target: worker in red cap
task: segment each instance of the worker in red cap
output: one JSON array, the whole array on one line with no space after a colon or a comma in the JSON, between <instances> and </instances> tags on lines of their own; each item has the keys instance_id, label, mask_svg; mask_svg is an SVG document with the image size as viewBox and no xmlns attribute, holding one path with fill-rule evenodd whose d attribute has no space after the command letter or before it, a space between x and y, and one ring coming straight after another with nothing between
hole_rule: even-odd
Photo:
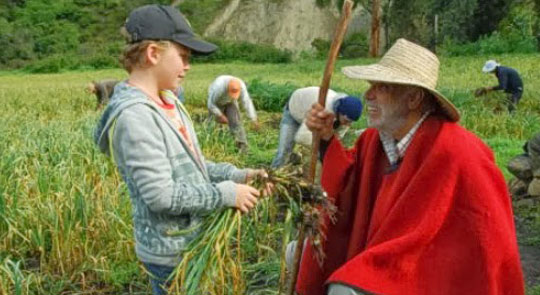
<instances>
[{"instance_id":1,"label":"worker in red cap","mask_svg":"<svg viewBox=\"0 0 540 295\"><path fill-rule=\"evenodd\" d=\"M211 115L221 124L228 124L231 132L235 137L237 147L242 151L246 151L248 147L245 131L241 119L238 100L240 100L248 116L252 121L256 129L259 128L256 111L245 84L242 80L236 77L227 75L221 75L214 80L210 86L209 90L207 106Z\"/></svg>"}]
</instances>

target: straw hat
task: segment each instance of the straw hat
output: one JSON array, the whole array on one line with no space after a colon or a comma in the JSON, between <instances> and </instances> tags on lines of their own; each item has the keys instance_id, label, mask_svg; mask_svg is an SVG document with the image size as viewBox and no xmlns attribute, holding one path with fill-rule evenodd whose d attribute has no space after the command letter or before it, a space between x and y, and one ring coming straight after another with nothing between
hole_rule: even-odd
<instances>
[{"instance_id":1,"label":"straw hat","mask_svg":"<svg viewBox=\"0 0 540 295\"><path fill-rule=\"evenodd\" d=\"M377 64L362 66L353 66L343 67L342 72L349 78L380 82L419 86L427 90L434 95L442 109L451 121L458 121L460 117L458 110L449 100L436 90L439 68L439 61L435 54L423 47L404 39L398 39Z\"/></svg>"}]
</instances>

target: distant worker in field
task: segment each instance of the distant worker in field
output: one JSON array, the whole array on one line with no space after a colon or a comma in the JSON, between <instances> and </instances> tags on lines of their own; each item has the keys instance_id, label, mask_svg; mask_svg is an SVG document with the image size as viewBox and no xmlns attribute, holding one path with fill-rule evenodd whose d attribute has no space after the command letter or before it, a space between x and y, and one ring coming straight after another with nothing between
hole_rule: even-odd
<instances>
[{"instance_id":1,"label":"distant worker in field","mask_svg":"<svg viewBox=\"0 0 540 295\"><path fill-rule=\"evenodd\" d=\"M237 147L242 151L248 150L248 144L245 131L241 117L238 100L240 100L248 116L253 122L255 129L259 129L259 125L255 108L246 87L245 83L240 79L236 77L227 75L221 75L212 82L209 88L207 106L211 115L221 124L228 124L230 131L234 135Z\"/></svg>"},{"instance_id":2,"label":"distant worker in field","mask_svg":"<svg viewBox=\"0 0 540 295\"><path fill-rule=\"evenodd\" d=\"M458 124L460 116L452 102L436 90L439 73L439 61L436 55L425 48L404 39L398 39L377 64L344 67L342 71L348 78L366 81L370 85L364 97L368 127L360 136L352 148L346 148L336 136L333 127L334 115L328 112L319 104L315 104L306 116L306 125L311 131L320 133L322 168L321 185L337 208L336 219L324 218L323 234L326 238L320 244L324 253L324 264L320 266L311 242L306 243L301 261L296 290L299 295L352 295L369 294L444 295L471 294L494 295L524 295L524 285L511 202L503 174L497 166L492 150L478 137Z\"/></svg>"},{"instance_id":3,"label":"distant worker in field","mask_svg":"<svg viewBox=\"0 0 540 295\"><path fill-rule=\"evenodd\" d=\"M272 168L278 168L286 163L294 148L295 142L305 146L311 146L312 140L312 134L306 126L304 120L305 116L310 109L312 105L318 101L319 93L319 87L305 87L294 91L285 106L283 112L280 127L279 143L277 152L271 164ZM359 98L342 93L338 93L329 88L326 99L326 110L336 115L333 127L339 130L339 134L343 136L353 121L357 121L360 117L362 110L362 104Z\"/></svg>"},{"instance_id":4,"label":"distant worker in field","mask_svg":"<svg viewBox=\"0 0 540 295\"><path fill-rule=\"evenodd\" d=\"M103 108L108 103L109 99L113 96L114 92L114 88L119 81L111 79L95 81L90 82L87 86L87 91L96 95L97 101L96 110Z\"/></svg>"},{"instance_id":5,"label":"distant worker in field","mask_svg":"<svg viewBox=\"0 0 540 295\"><path fill-rule=\"evenodd\" d=\"M502 66L494 60L488 60L482 69L483 73L494 74L497 78L499 84L495 86L478 88L475 92L475 96L479 97L495 90L502 90L507 93L508 103L508 109L510 113L514 112L520 99L521 99L523 92L523 82L518 72L513 68Z\"/></svg>"},{"instance_id":6,"label":"distant worker in field","mask_svg":"<svg viewBox=\"0 0 540 295\"><path fill-rule=\"evenodd\" d=\"M149 274L154 295L165 295L174 269L183 258L183 252L189 243L197 239L203 229L202 225L206 216L222 208L233 207L246 213L255 207L260 191L245 183L256 177L267 177L266 171L257 169L240 169L228 163L216 163L206 160L201 150L193 124L188 113L174 92L190 70L190 54L211 54L217 47L196 37L186 19L173 6L149 5L134 9L129 15L124 28L128 43L125 48L122 63L129 75L126 81L119 82L115 89L115 93L100 120L95 133L95 140L101 151L111 156L128 188L132 206L136 254Z\"/></svg>"}]
</instances>

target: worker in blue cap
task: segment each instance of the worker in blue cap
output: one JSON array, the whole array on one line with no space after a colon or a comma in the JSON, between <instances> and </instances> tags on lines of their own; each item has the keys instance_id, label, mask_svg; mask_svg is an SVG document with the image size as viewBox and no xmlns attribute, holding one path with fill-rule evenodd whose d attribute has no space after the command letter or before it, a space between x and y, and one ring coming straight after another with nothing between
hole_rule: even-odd
<instances>
[{"instance_id":1,"label":"worker in blue cap","mask_svg":"<svg viewBox=\"0 0 540 295\"><path fill-rule=\"evenodd\" d=\"M312 105L318 101L319 91L319 87L306 87L295 90L285 105L280 125L279 143L277 152L271 164L272 168L277 168L287 163L289 157L294 149L295 142L310 147L312 140L312 135L305 125L304 120L306 113L310 110ZM340 129L338 133L342 136L346 133L351 123L359 119L362 111L362 104L360 98L341 93L337 93L329 88L326 99L326 109L330 112L335 114L334 129Z\"/></svg>"}]
</instances>

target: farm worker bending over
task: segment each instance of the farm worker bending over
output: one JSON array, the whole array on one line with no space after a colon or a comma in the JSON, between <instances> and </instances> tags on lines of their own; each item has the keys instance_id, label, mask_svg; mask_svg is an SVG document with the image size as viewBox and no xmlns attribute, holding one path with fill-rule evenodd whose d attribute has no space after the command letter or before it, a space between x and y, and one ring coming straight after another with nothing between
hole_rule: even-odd
<instances>
[{"instance_id":1,"label":"farm worker bending over","mask_svg":"<svg viewBox=\"0 0 540 295\"><path fill-rule=\"evenodd\" d=\"M211 115L213 115L218 122L222 124L228 124L231 132L235 137L236 144L239 149L243 151L247 151L248 145L246 135L240 115L238 100L240 100L248 116L252 121L256 129L259 128L256 111L248 92L245 83L237 77L226 75L221 75L214 80L209 87L207 106Z\"/></svg>"},{"instance_id":2,"label":"farm worker bending over","mask_svg":"<svg viewBox=\"0 0 540 295\"><path fill-rule=\"evenodd\" d=\"M103 108L108 103L110 98L113 96L115 87L119 81L117 80L103 80L99 81L94 81L90 82L87 86L87 91L96 95L97 103L96 110ZM178 88L174 91L180 101L184 104L184 91L182 86L178 86Z\"/></svg>"},{"instance_id":3,"label":"farm worker bending over","mask_svg":"<svg viewBox=\"0 0 540 295\"><path fill-rule=\"evenodd\" d=\"M312 105L318 101L319 91L319 87L306 87L295 90L286 104L283 111L280 127L279 143L277 152L272 162L272 168L280 167L286 163L294 147L295 142L307 146L311 146L312 142L312 133L307 128L304 122L305 115L310 110ZM326 99L326 110L331 113L336 114L336 119L334 123L334 129L341 128L340 136L343 136L352 122L358 120L362 111L362 105L359 98L336 92L329 88Z\"/></svg>"},{"instance_id":4,"label":"farm worker bending over","mask_svg":"<svg viewBox=\"0 0 540 295\"><path fill-rule=\"evenodd\" d=\"M94 81L90 82L87 86L87 91L96 95L97 101L96 110L103 108L108 103L110 98L114 93L114 88L119 81L118 80L106 79L108 80Z\"/></svg>"},{"instance_id":5,"label":"farm worker bending over","mask_svg":"<svg viewBox=\"0 0 540 295\"><path fill-rule=\"evenodd\" d=\"M439 62L436 56L427 49L400 38L376 65L344 67L342 72L350 78L369 81L370 86L365 95L369 128L361 134L352 149L345 149L334 133L333 124L334 116L318 104L313 106L306 119L307 128L321 134L322 186L338 208L337 223L327 221L325 232L327 238L323 243L326 256L322 269L318 264L311 246L308 241L301 263L296 291L301 295L338 294L403 294L428 295L481 294L486 295L505 294L524 295L524 285L515 232L511 202L503 176L495 163L493 153L479 138L458 124L460 115L452 103L436 90Z\"/></svg>"},{"instance_id":6,"label":"farm worker bending over","mask_svg":"<svg viewBox=\"0 0 540 295\"><path fill-rule=\"evenodd\" d=\"M491 73L495 75L498 80L498 85L490 87L486 87L480 88L475 91L475 95L478 96L484 95L491 91L498 90L504 90L505 93L507 93L508 109L510 113L514 112L519 101L523 93L523 83L519 74L515 69L508 67L502 66L494 60L488 60L482 69L483 73Z\"/></svg>"},{"instance_id":7,"label":"farm worker bending over","mask_svg":"<svg viewBox=\"0 0 540 295\"><path fill-rule=\"evenodd\" d=\"M100 150L113 158L128 188L132 203L136 255L151 275L151 282L154 294L166 294L167 279L182 258L182 250L200 234L204 216L223 207L235 207L245 213L256 205L259 190L244 184L256 175L265 176L265 170L239 169L229 163L213 163L206 160L202 154L190 117L181 103L173 92L190 70L190 54L208 54L216 50L217 46L198 39L192 31L185 18L173 6L149 5L132 10L125 25L128 42L124 51L123 64L130 77L116 86L115 93L101 118L95 135Z\"/></svg>"}]
</instances>

